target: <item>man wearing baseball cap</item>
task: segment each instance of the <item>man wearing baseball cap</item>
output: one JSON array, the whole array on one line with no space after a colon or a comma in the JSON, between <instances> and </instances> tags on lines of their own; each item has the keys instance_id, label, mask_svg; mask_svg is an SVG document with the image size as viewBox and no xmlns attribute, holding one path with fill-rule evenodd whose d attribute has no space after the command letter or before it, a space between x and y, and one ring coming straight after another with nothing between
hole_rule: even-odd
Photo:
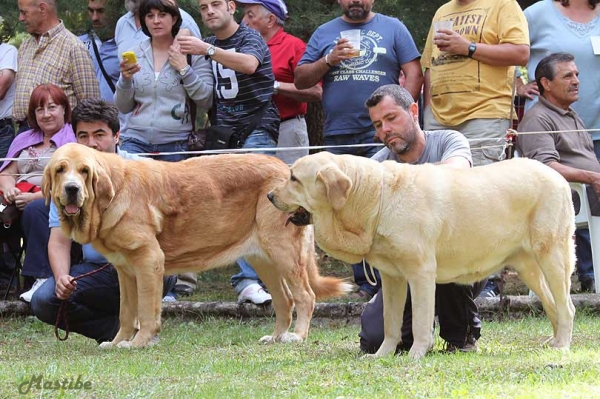
<instances>
[{"instance_id":1,"label":"man wearing baseball cap","mask_svg":"<svg viewBox=\"0 0 600 399\"><path fill-rule=\"evenodd\" d=\"M304 90L298 90L294 84L294 71L298 62L305 51L306 45L302 40L285 32L283 27L287 18L287 7L283 0L238 0L237 2L244 5L244 16L243 21L250 27L259 32L268 45L272 59L272 66L275 78L275 94L273 99L279 111L281 120L279 135L278 147L282 148L297 147L304 147L297 150L279 150L276 155L286 163L291 164L301 157L308 154L308 148L309 142L306 122L304 118L307 111L307 102L320 101L322 92L320 83Z\"/></svg>"}]
</instances>

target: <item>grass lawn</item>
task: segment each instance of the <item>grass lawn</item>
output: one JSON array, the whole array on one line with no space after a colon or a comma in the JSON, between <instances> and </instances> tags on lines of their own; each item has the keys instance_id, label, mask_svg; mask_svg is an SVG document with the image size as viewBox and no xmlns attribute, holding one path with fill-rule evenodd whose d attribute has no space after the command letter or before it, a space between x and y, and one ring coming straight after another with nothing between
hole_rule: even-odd
<instances>
[{"instance_id":1,"label":"grass lawn","mask_svg":"<svg viewBox=\"0 0 600 399\"><path fill-rule=\"evenodd\" d=\"M54 398L394 398L600 398L600 318L578 312L576 320L572 351L563 352L542 347L542 341L552 332L548 320L542 317L498 322L485 322L478 354L445 354L440 352L441 342L420 362L411 361L405 355L376 360L362 359L358 346L358 325L313 325L308 341L302 344L264 346L256 341L273 330L273 318L247 321L214 319L191 322L174 319L165 319L159 344L143 350L100 350L93 341L74 334L65 343L54 339L53 328L32 318L0 319L0 330L3 336L0 345L0 398L31 397ZM87 382L90 389L68 390L38 389L35 382L27 395L19 395L18 389L27 390L29 381L41 376L46 383L66 380Z\"/></svg>"}]
</instances>

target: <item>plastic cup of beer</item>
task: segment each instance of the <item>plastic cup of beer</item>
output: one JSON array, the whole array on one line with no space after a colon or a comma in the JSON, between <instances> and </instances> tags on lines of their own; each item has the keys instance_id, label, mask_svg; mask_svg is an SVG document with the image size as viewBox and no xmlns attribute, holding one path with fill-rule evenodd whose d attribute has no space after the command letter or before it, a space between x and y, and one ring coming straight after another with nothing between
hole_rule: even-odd
<instances>
[{"instance_id":1,"label":"plastic cup of beer","mask_svg":"<svg viewBox=\"0 0 600 399\"><path fill-rule=\"evenodd\" d=\"M440 21L435 21L434 24L434 31L436 34L440 30L452 30L453 26L453 20L442 20Z\"/></svg>"},{"instance_id":2,"label":"plastic cup of beer","mask_svg":"<svg viewBox=\"0 0 600 399\"><path fill-rule=\"evenodd\" d=\"M351 45L352 45L353 49L350 55L352 57L359 57L360 55L361 29L351 29L349 30L345 30L340 32L341 38L346 38Z\"/></svg>"}]
</instances>

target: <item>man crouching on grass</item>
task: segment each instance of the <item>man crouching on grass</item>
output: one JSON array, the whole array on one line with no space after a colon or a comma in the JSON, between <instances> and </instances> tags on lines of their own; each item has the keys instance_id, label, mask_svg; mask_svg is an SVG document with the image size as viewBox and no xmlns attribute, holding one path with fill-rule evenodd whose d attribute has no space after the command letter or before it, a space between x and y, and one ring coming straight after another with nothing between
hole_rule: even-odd
<instances>
[{"instance_id":1,"label":"man crouching on grass","mask_svg":"<svg viewBox=\"0 0 600 399\"><path fill-rule=\"evenodd\" d=\"M69 330L93 339L100 343L113 340L119 328L120 295L117 272L112 265L90 276L72 282L73 278L98 269L109 262L89 244L82 245L83 261L72 265L71 252L72 241L60 229L58 210L54 203L50 203L49 220L50 236L48 244L49 261L54 277L48 279L33 295L31 302L31 308L34 315L44 322L54 325L62 302L69 301L58 325L62 329L66 329L65 318L67 319ZM102 152L116 153L126 159L144 159L137 155L128 153L118 148L120 128L117 108L113 104L101 99L88 99L80 102L72 111L72 123L78 143L88 146ZM168 292L175 285L176 276L165 276L164 292ZM39 206L44 206L44 200L37 200ZM38 228L48 228L43 225Z\"/></svg>"}]
</instances>

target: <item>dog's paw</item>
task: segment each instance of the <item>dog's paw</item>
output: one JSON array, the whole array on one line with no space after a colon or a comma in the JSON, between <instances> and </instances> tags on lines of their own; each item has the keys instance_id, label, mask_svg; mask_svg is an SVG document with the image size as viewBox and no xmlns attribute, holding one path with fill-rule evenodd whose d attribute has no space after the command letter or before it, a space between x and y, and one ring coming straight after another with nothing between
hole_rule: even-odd
<instances>
[{"instance_id":1,"label":"dog's paw","mask_svg":"<svg viewBox=\"0 0 600 399\"><path fill-rule=\"evenodd\" d=\"M303 339L298 335L294 333L291 333L287 332L289 333L285 333L280 337L279 342L284 343L290 343L303 342Z\"/></svg>"},{"instance_id":2,"label":"dog's paw","mask_svg":"<svg viewBox=\"0 0 600 399\"><path fill-rule=\"evenodd\" d=\"M409 358L414 360L418 360L425 356L429 348L425 347L421 348L414 345L413 345L410 350L408 356L409 354Z\"/></svg>"},{"instance_id":3,"label":"dog's paw","mask_svg":"<svg viewBox=\"0 0 600 399\"><path fill-rule=\"evenodd\" d=\"M547 343L551 348L560 350L569 351L570 347L570 342L566 341L560 340L557 338L552 338L545 342Z\"/></svg>"},{"instance_id":4,"label":"dog's paw","mask_svg":"<svg viewBox=\"0 0 600 399\"><path fill-rule=\"evenodd\" d=\"M106 350L108 350L113 348L116 346L110 341L106 341L101 343L100 343L98 347L101 349Z\"/></svg>"},{"instance_id":5,"label":"dog's paw","mask_svg":"<svg viewBox=\"0 0 600 399\"><path fill-rule=\"evenodd\" d=\"M121 341L115 346L120 349L132 349L133 346L132 345L131 341Z\"/></svg>"},{"instance_id":6,"label":"dog's paw","mask_svg":"<svg viewBox=\"0 0 600 399\"><path fill-rule=\"evenodd\" d=\"M260 338L259 343L264 344L271 344L275 343L273 336L269 335L267 335Z\"/></svg>"}]
</instances>

